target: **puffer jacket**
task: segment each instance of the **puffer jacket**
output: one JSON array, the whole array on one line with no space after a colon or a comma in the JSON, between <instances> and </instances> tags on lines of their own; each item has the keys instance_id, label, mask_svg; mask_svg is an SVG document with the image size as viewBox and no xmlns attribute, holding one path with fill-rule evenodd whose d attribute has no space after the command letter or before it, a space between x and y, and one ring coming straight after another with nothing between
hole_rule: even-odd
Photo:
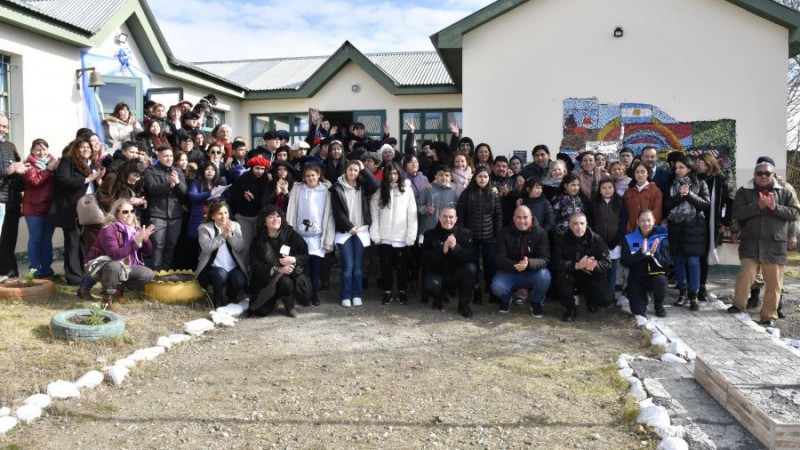
<instances>
[{"instance_id":1,"label":"puffer jacket","mask_svg":"<svg viewBox=\"0 0 800 450\"><path fill-rule=\"evenodd\" d=\"M481 188L473 190L465 190L459 198L457 206L457 213L460 223L473 232L473 240L477 242L493 242L502 227L503 214L500 200L495 193L492 192L490 188Z\"/></svg>"},{"instance_id":2,"label":"puffer jacket","mask_svg":"<svg viewBox=\"0 0 800 450\"><path fill-rule=\"evenodd\" d=\"M183 217L183 203L187 194L187 185L182 171L172 167L166 167L161 164L148 167L143 174L146 197L148 204L149 217L163 219L175 219ZM170 186L170 173L175 170L178 175L179 183L173 187Z\"/></svg>"},{"instance_id":3,"label":"puffer jacket","mask_svg":"<svg viewBox=\"0 0 800 450\"><path fill-rule=\"evenodd\" d=\"M418 222L416 204L410 182L405 180L404 192L400 192L396 185L392 187L390 203L385 208L379 208L380 192L376 192L372 197L370 207L372 222L370 226L370 236L373 242L379 243L384 242L404 242L408 246L413 245L417 237Z\"/></svg>"},{"instance_id":4,"label":"puffer jacket","mask_svg":"<svg viewBox=\"0 0 800 450\"><path fill-rule=\"evenodd\" d=\"M0 203L8 203L10 199L9 196L9 187L10 181L17 175L13 174L9 175L7 172L7 168L10 163L19 161L20 159L17 155L13 144L6 142L0 142L0 163Z\"/></svg>"},{"instance_id":5,"label":"puffer jacket","mask_svg":"<svg viewBox=\"0 0 800 450\"><path fill-rule=\"evenodd\" d=\"M528 258L528 270L539 270L547 267L550 259L549 239L547 234L539 225L523 231L512 225L503 229L499 235L495 244L495 258L497 269L512 273L518 273L514 267L524 256Z\"/></svg>"},{"instance_id":6,"label":"puffer jacket","mask_svg":"<svg viewBox=\"0 0 800 450\"><path fill-rule=\"evenodd\" d=\"M752 179L747 184L737 190L733 204L733 218L738 221L741 228L739 248L739 258L755 259L762 262L785 265L787 256L788 222L797 220L800 215L800 205L795 194L777 182L773 182L771 187L763 189L756 187ZM758 205L759 194L761 190L773 192L776 197L776 208L773 212L767 209L759 210Z\"/></svg>"},{"instance_id":7,"label":"puffer jacket","mask_svg":"<svg viewBox=\"0 0 800 450\"><path fill-rule=\"evenodd\" d=\"M622 242L621 261L624 266L629 268L629 283L634 282L643 282L651 275L663 275L670 264L670 257L669 246L666 227L654 226L648 235L645 237L639 228L626 235ZM659 239L659 244L654 254L649 253L649 247L655 239ZM646 254L642 254L641 247L645 242L648 247Z\"/></svg>"},{"instance_id":8,"label":"puffer jacket","mask_svg":"<svg viewBox=\"0 0 800 450\"><path fill-rule=\"evenodd\" d=\"M669 218L669 213L683 202L687 202L696 209L696 214L693 219L683 222L677 222L668 219L668 233L671 255L694 256L705 256L707 240L707 219L710 207L710 199L707 185L704 181L692 180L692 189L686 197L671 194L664 202L665 213ZM694 192L695 184L698 188L696 193Z\"/></svg>"},{"instance_id":9,"label":"puffer jacket","mask_svg":"<svg viewBox=\"0 0 800 450\"><path fill-rule=\"evenodd\" d=\"M22 212L24 216L45 216L48 212L50 205L53 200L55 188L55 177L54 172L46 169L42 170L35 166L36 159L32 156L27 159L31 166L24 175L25 185L25 194L23 201Z\"/></svg>"}]
</instances>

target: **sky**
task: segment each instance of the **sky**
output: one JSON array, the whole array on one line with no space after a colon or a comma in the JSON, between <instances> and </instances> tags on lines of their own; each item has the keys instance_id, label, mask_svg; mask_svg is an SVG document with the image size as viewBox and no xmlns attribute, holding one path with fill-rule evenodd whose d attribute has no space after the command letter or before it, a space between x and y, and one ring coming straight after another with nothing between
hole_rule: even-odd
<instances>
[{"instance_id":1,"label":"sky","mask_svg":"<svg viewBox=\"0 0 800 450\"><path fill-rule=\"evenodd\" d=\"M485 6L495 0L384 0L332 0L328 1L288 0L147 0L171 50L178 59L193 62L331 55L347 40L364 53L404 51L434 51L429 36Z\"/></svg>"}]
</instances>

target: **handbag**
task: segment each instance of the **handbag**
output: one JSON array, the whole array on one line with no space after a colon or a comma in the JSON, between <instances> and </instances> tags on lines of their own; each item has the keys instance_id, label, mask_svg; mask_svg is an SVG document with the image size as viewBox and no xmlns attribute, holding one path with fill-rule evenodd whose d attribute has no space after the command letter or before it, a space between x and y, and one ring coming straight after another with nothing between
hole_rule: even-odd
<instances>
[{"instance_id":1,"label":"handbag","mask_svg":"<svg viewBox=\"0 0 800 450\"><path fill-rule=\"evenodd\" d=\"M105 214L100 207L96 197L92 194L86 194L79 199L76 208L79 225L97 225L103 223Z\"/></svg>"}]
</instances>

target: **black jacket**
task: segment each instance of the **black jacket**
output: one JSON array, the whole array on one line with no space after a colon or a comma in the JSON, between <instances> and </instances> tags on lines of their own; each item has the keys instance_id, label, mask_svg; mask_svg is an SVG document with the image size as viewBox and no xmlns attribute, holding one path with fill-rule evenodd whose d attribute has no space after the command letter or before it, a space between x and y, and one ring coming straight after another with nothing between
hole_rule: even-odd
<instances>
[{"instance_id":1,"label":"black jacket","mask_svg":"<svg viewBox=\"0 0 800 450\"><path fill-rule=\"evenodd\" d=\"M668 218L669 213L683 202L687 202L696 209L697 213L693 219L688 221L679 223L668 219L668 232L671 255L696 256L703 256L707 254L706 245L708 240L707 219L710 207L709 191L705 181L693 180L691 184L699 186L697 195L692 191L685 197L669 194L663 197L665 218Z\"/></svg>"},{"instance_id":2,"label":"black jacket","mask_svg":"<svg viewBox=\"0 0 800 450\"><path fill-rule=\"evenodd\" d=\"M594 257L598 264L592 273L604 273L610 268L611 264L608 247L601 236L589 229L586 232L582 237L578 238L570 231L563 235L557 237L555 247L552 253L552 266L554 271L559 271L576 272L575 264L585 256Z\"/></svg>"},{"instance_id":3,"label":"black jacket","mask_svg":"<svg viewBox=\"0 0 800 450\"><path fill-rule=\"evenodd\" d=\"M460 267L473 261L472 231L462 228L457 225L451 230L444 230L439 222L436 227L425 232L422 247L422 259L423 267L429 272L441 274L449 274L454 272ZM454 235L456 240L456 247L445 254L442 249L445 241L450 235Z\"/></svg>"},{"instance_id":4,"label":"black jacket","mask_svg":"<svg viewBox=\"0 0 800 450\"><path fill-rule=\"evenodd\" d=\"M457 206L457 213L460 223L473 232L473 240L485 242L489 242L493 241L502 227L503 213L500 199L489 189L479 189L471 191L467 188L459 198Z\"/></svg>"},{"instance_id":5,"label":"black jacket","mask_svg":"<svg viewBox=\"0 0 800 450\"><path fill-rule=\"evenodd\" d=\"M589 221L589 225L604 241L609 249L613 249L620 244L626 233L626 229L628 221L627 211L623 201L619 198L619 211L615 211L611 203L601 199L591 204L591 216Z\"/></svg>"},{"instance_id":6,"label":"black jacket","mask_svg":"<svg viewBox=\"0 0 800 450\"><path fill-rule=\"evenodd\" d=\"M354 226L349 219L349 211L345 195L344 188L338 180L330 180L334 185L330 188L332 213L335 225L335 231L343 233L349 232ZM361 197L363 220L364 225L371 225L370 203L369 198L379 189L380 183L374 175L367 169L362 169L360 173L358 182L361 193Z\"/></svg>"},{"instance_id":7,"label":"black jacket","mask_svg":"<svg viewBox=\"0 0 800 450\"><path fill-rule=\"evenodd\" d=\"M77 214L76 206L80 198L86 194L88 185L85 182L87 175L80 171L70 156L61 159L56 171L56 183L54 197L53 201L55 205L55 214L49 216L50 222L57 227L61 227L65 230L73 230L76 228Z\"/></svg>"},{"instance_id":8,"label":"black jacket","mask_svg":"<svg viewBox=\"0 0 800 450\"><path fill-rule=\"evenodd\" d=\"M150 218L167 219L175 219L183 217L183 204L187 194L187 185L182 171L174 167L166 167L160 163L146 168L143 174L145 193L148 205L147 210ZM179 182L176 186L170 187L170 174L173 170L178 174Z\"/></svg>"},{"instance_id":9,"label":"black jacket","mask_svg":"<svg viewBox=\"0 0 800 450\"><path fill-rule=\"evenodd\" d=\"M0 142L0 168L0 203L9 203L14 195L19 196L24 186L24 182L20 176L16 174L7 174L7 167L13 162L19 162L20 158L16 153L14 144L4 142Z\"/></svg>"},{"instance_id":10,"label":"black jacket","mask_svg":"<svg viewBox=\"0 0 800 450\"><path fill-rule=\"evenodd\" d=\"M249 289L251 298L255 299L259 294L271 281L274 276L271 272L276 262L268 261L267 245L275 245L275 254L279 254L281 247L285 245L290 249L289 255L296 257L295 270L307 271L309 259L307 244L299 234L290 226L286 225L280 232L276 241L266 238L266 233L257 235L253 240L250 249L250 273L251 279ZM258 226L264 227L263 222Z\"/></svg>"},{"instance_id":11,"label":"black jacket","mask_svg":"<svg viewBox=\"0 0 800 450\"><path fill-rule=\"evenodd\" d=\"M233 212L237 215L241 215L247 217L256 217L261 209L263 204L263 200L268 188L268 178L266 173L260 177L256 177L252 170L242 174L230 188L229 197ZM252 201L247 201L244 195L245 191L249 191L254 197Z\"/></svg>"},{"instance_id":12,"label":"black jacket","mask_svg":"<svg viewBox=\"0 0 800 450\"><path fill-rule=\"evenodd\" d=\"M498 270L513 273L518 273L514 267L524 256L528 258L528 269L535 270L546 268L550 259L549 240L547 234L541 227L537 226L522 232L512 225L503 229L495 243L495 261Z\"/></svg>"}]
</instances>

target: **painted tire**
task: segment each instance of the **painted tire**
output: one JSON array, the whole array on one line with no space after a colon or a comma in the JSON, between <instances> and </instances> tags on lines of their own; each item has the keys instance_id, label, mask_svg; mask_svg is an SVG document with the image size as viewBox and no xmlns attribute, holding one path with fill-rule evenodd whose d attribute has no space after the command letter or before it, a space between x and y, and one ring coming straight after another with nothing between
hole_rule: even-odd
<instances>
[{"instance_id":1,"label":"painted tire","mask_svg":"<svg viewBox=\"0 0 800 450\"><path fill-rule=\"evenodd\" d=\"M55 336L62 339L81 340L93 342L98 340L115 338L121 336L125 330L125 323L123 317L119 314L109 311L104 311L103 315L110 319L109 322L99 325L83 325L70 322L68 318L79 315L90 315L91 310L87 309L73 309L59 312L52 317L50 325Z\"/></svg>"},{"instance_id":2,"label":"painted tire","mask_svg":"<svg viewBox=\"0 0 800 450\"><path fill-rule=\"evenodd\" d=\"M35 285L30 287L8 286L8 280L0 284L0 300L22 299L23 300L50 300L54 298L56 294L56 286L52 281L43 279L34 279ZM17 279L12 281L17 284Z\"/></svg>"},{"instance_id":3,"label":"painted tire","mask_svg":"<svg viewBox=\"0 0 800 450\"><path fill-rule=\"evenodd\" d=\"M206 294L197 280L193 279L185 281L159 281L159 277L167 277L171 275L193 275L193 271L164 271L155 273L155 279L145 285L144 291L146 295L160 302L168 304L181 304L190 303L205 298Z\"/></svg>"}]
</instances>

